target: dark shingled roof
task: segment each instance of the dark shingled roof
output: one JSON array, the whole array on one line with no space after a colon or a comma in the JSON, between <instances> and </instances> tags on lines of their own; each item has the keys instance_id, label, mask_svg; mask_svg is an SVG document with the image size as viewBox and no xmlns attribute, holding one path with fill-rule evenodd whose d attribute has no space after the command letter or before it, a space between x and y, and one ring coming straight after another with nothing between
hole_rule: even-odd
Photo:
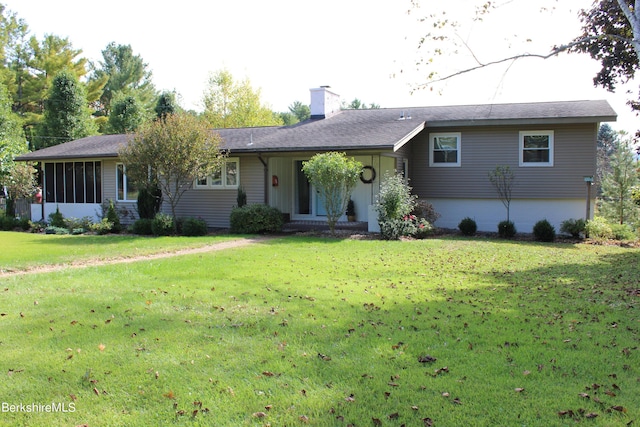
<instances>
[{"instance_id":1,"label":"dark shingled roof","mask_svg":"<svg viewBox=\"0 0 640 427\"><path fill-rule=\"evenodd\" d=\"M310 120L292 126L278 127L265 127L216 130L223 139L222 147L232 152L266 152L367 149L392 149L403 144L425 127L457 127L512 124L519 125L572 123L592 123L616 121L616 113L605 100L585 101L450 106L445 106L359 110L344 110L329 118ZM93 158L116 157L119 147L127 142L128 135L106 135L89 137L18 156L17 160L46 160L72 158Z\"/></svg>"}]
</instances>

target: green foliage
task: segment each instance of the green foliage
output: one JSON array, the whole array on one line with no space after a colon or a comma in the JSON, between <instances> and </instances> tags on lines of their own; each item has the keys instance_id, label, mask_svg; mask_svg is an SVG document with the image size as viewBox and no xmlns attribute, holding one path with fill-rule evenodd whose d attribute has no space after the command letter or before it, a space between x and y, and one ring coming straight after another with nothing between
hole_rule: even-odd
<instances>
[{"instance_id":1,"label":"green foliage","mask_svg":"<svg viewBox=\"0 0 640 427\"><path fill-rule=\"evenodd\" d=\"M108 117L108 133L115 134L120 134L135 132L141 124L146 120L146 113L142 104L138 99L131 95L116 97L111 106L111 110Z\"/></svg>"},{"instance_id":2,"label":"green foliage","mask_svg":"<svg viewBox=\"0 0 640 427\"><path fill-rule=\"evenodd\" d=\"M247 203L247 195L243 187L242 186L238 186L237 193L237 207L242 207L246 205Z\"/></svg>"},{"instance_id":3,"label":"green foliage","mask_svg":"<svg viewBox=\"0 0 640 427\"><path fill-rule=\"evenodd\" d=\"M139 189L137 201L137 210L139 218L144 219L153 219L160 210L162 202L162 192L158 185L151 183L146 184Z\"/></svg>"},{"instance_id":4,"label":"green foliage","mask_svg":"<svg viewBox=\"0 0 640 427\"><path fill-rule=\"evenodd\" d=\"M67 228L63 227L51 226L47 226L44 231L45 231L45 234L62 235L66 235L70 234L70 232Z\"/></svg>"},{"instance_id":5,"label":"green foliage","mask_svg":"<svg viewBox=\"0 0 640 427\"><path fill-rule=\"evenodd\" d=\"M639 207L635 203L633 199L633 191L640 183L637 170L638 164L634 158L634 154L631 148L632 143L631 139L627 139L616 142L616 151L609 157L609 171L604 173L602 184L602 194L598 201L598 214L602 216L612 223L625 224L635 226L640 222Z\"/></svg>"},{"instance_id":6,"label":"green foliage","mask_svg":"<svg viewBox=\"0 0 640 427\"><path fill-rule=\"evenodd\" d=\"M208 228L206 223L203 219L197 218L187 218L182 221L181 233L183 236L187 236L191 237L196 236L204 236L208 234Z\"/></svg>"},{"instance_id":7,"label":"green foliage","mask_svg":"<svg viewBox=\"0 0 640 427\"><path fill-rule=\"evenodd\" d=\"M425 219L429 224L433 225L441 215L436 211L433 205L425 200L421 200L417 199L411 212L411 213L419 218Z\"/></svg>"},{"instance_id":8,"label":"green foliage","mask_svg":"<svg viewBox=\"0 0 640 427\"><path fill-rule=\"evenodd\" d=\"M585 231L588 237L598 240L604 240L613 238L613 232L610 224L605 217L598 216L594 216L594 218L590 220L586 223Z\"/></svg>"},{"instance_id":9,"label":"green foliage","mask_svg":"<svg viewBox=\"0 0 640 427\"><path fill-rule=\"evenodd\" d=\"M569 234L573 237L577 238L585 232L586 223L584 219L580 218L578 219L569 219L562 222L560 230L563 233Z\"/></svg>"},{"instance_id":10,"label":"green foliage","mask_svg":"<svg viewBox=\"0 0 640 427\"><path fill-rule=\"evenodd\" d=\"M533 233L536 239L536 240L546 242L554 242L556 235L555 228L550 224L548 220L544 219L539 221L534 225L533 229Z\"/></svg>"},{"instance_id":11,"label":"green foliage","mask_svg":"<svg viewBox=\"0 0 640 427\"><path fill-rule=\"evenodd\" d=\"M81 229L86 231L91 229L93 224L93 219L90 217L77 218L69 217L64 219L65 228L72 231Z\"/></svg>"},{"instance_id":12,"label":"green foliage","mask_svg":"<svg viewBox=\"0 0 640 427\"><path fill-rule=\"evenodd\" d=\"M348 216L356 217L354 216L356 215L355 208L355 204L353 200L351 199L349 199L347 205L345 214Z\"/></svg>"},{"instance_id":13,"label":"green foliage","mask_svg":"<svg viewBox=\"0 0 640 427\"><path fill-rule=\"evenodd\" d=\"M510 222L510 204L512 197L512 191L515 179L515 174L508 165L498 165L495 169L489 172L488 176L491 183L494 187L498 194L498 196L505 207L507 212L506 222Z\"/></svg>"},{"instance_id":14,"label":"green foliage","mask_svg":"<svg viewBox=\"0 0 640 427\"><path fill-rule=\"evenodd\" d=\"M314 155L310 160L303 163L302 170L323 201L326 213L328 225L331 233L335 233L335 224L344 213L352 193L356 187L363 165L352 158L348 158L345 153L328 152Z\"/></svg>"},{"instance_id":15,"label":"green foliage","mask_svg":"<svg viewBox=\"0 0 640 427\"><path fill-rule=\"evenodd\" d=\"M477 225L476 221L469 217L464 217L466 218L462 219L458 225L458 227L462 234L468 236L474 236L477 231Z\"/></svg>"},{"instance_id":16,"label":"green foliage","mask_svg":"<svg viewBox=\"0 0 640 427\"><path fill-rule=\"evenodd\" d=\"M12 231L17 226L17 222L15 218L13 216L2 213L1 215L0 213L0 230L7 231Z\"/></svg>"},{"instance_id":17,"label":"green foliage","mask_svg":"<svg viewBox=\"0 0 640 427\"><path fill-rule=\"evenodd\" d=\"M504 220L505 221L501 221L498 225L498 235L502 238L513 238L515 235L517 231L515 225L512 221Z\"/></svg>"},{"instance_id":18,"label":"green foliage","mask_svg":"<svg viewBox=\"0 0 640 427\"><path fill-rule=\"evenodd\" d=\"M106 214L106 218L108 222L112 224L112 228L111 228L110 232L115 233L119 233L122 229L120 220L114 204L113 200L109 200L109 205Z\"/></svg>"},{"instance_id":19,"label":"green foliage","mask_svg":"<svg viewBox=\"0 0 640 427\"><path fill-rule=\"evenodd\" d=\"M638 237L631 227L627 224L619 224L611 224L612 235L612 239L621 241L630 240L634 240L638 238Z\"/></svg>"},{"instance_id":20,"label":"green foliage","mask_svg":"<svg viewBox=\"0 0 640 427\"><path fill-rule=\"evenodd\" d=\"M150 170L152 175L151 182L158 185L164 197L169 203L174 220L177 220L176 207L184 193L191 188L195 179L211 175L220 170L226 155L220 151L221 137L216 133L211 132L206 124L197 118L188 114L168 115L165 119L145 123L138 131L130 142L119 151L119 157L125 165L128 177L135 182L148 182Z\"/></svg>"},{"instance_id":21,"label":"green foliage","mask_svg":"<svg viewBox=\"0 0 640 427\"><path fill-rule=\"evenodd\" d=\"M111 110L113 101L120 95L131 95L136 97L144 107L145 111L151 111L156 100L156 91L152 81L152 73L140 55L134 55L131 45L118 45L114 42L110 42L102 52L103 58L91 79L105 82L99 101L98 111L101 115L108 116Z\"/></svg>"},{"instance_id":22,"label":"green foliage","mask_svg":"<svg viewBox=\"0 0 640 427\"><path fill-rule=\"evenodd\" d=\"M230 217L230 230L232 233L245 234L276 233L281 231L284 223L281 211L276 208L261 204L251 204L241 207L237 207L232 210Z\"/></svg>"},{"instance_id":23,"label":"green foliage","mask_svg":"<svg viewBox=\"0 0 640 427\"><path fill-rule=\"evenodd\" d=\"M173 217L162 213L158 213L152 221L151 228L153 235L158 236L169 236L175 234L176 229L176 225Z\"/></svg>"},{"instance_id":24,"label":"green foliage","mask_svg":"<svg viewBox=\"0 0 640 427\"><path fill-rule=\"evenodd\" d=\"M132 233L139 235L152 235L153 233L152 227L153 219L149 218L139 218L132 224L131 229Z\"/></svg>"},{"instance_id":25,"label":"green foliage","mask_svg":"<svg viewBox=\"0 0 640 427\"><path fill-rule=\"evenodd\" d=\"M21 125L20 117L12 112L12 101L6 87L0 83L0 189L5 186L9 187L16 180L15 173L16 169L20 164L13 161L16 156L25 153L28 149L26 140ZM12 192L9 188L9 193L12 198Z\"/></svg>"},{"instance_id":26,"label":"green foliage","mask_svg":"<svg viewBox=\"0 0 640 427\"><path fill-rule=\"evenodd\" d=\"M92 231L99 235L105 235L111 233L114 226L114 224L106 218L103 218L100 222L94 223L91 227L91 231Z\"/></svg>"},{"instance_id":27,"label":"green foliage","mask_svg":"<svg viewBox=\"0 0 640 427\"><path fill-rule=\"evenodd\" d=\"M399 239L399 237L409 235L413 228L405 219L414 209L417 197L411 194L411 187L406 184L402 174L392 174L386 173L381 183L380 191L375 204L375 209L378 215L378 222L381 230L382 238L389 240Z\"/></svg>"},{"instance_id":28,"label":"green foliage","mask_svg":"<svg viewBox=\"0 0 640 427\"><path fill-rule=\"evenodd\" d=\"M82 138L97 133L97 128L93 122L87 106L87 100L84 87L79 82L75 75L67 71L61 71L54 78L46 100L44 114L39 133L45 139L37 140L37 148L42 148Z\"/></svg>"},{"instance_id":29,"label":"green foliage","mask_svg":"<svg viewBox=\"0 0 640 427\"><path fill-rule=\"evenodd\" d=\"M169 92L165 91L160 95L158 99L154 110L158 119L163 119L167 116L180 112L180 108L176 100L176 92Z\"/></svg>"},{"instance_id":30,"label":"green foliage","mask_svg":"<svg viewBox=\"0 0 640 427\"><path fill-rule=\"evenodd\" d=\"M50 214L49 217L49 224L54 227L66 228L66 224L65 223L63 214L59 211L59 207L57 206L55 212Z\"/></svg>"},{"instance_id":31,"label":"green foliage","mask_svg":"<svg viewBox=\"0 0 640 427\"><path fill-rule=\"evenodd\" d=\"M241 82L236 82L230 72L226 70L221 70L210 76L203 100L205 109L202 116L212 128L237 128L261 126L279 126L283 124L279 116L273 112L266 106L261 103L259 90L254 90L247 78Z\"/></svg>"}]
</instances>

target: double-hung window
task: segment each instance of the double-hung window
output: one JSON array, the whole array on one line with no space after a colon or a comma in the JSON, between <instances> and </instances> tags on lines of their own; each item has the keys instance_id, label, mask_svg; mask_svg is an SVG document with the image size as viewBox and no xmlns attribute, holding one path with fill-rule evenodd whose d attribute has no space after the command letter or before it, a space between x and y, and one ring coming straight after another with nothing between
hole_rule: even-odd
<instances>
[{"instance_id":1,"label":"double-hung window","mask_svg":"<svg viewBox=\"0 0 640 427\"><path fill-rule=\"evenodd\" d=\"M431 133L429 136L429 166L434 167L459 167L461 164L461 133Z\"/></svg>"},{"instance_id":2,"label":"double-hung window","mask_svg":"<svg viewBox=\"0 0 640 427\"><path fill-rule=\"evenodd\" d=\"M212 175L206 177L202 177L196 180L195 187L197 189L237 189L239 185L240 179L239 158L227 158L219 171Z\"/></svg>"},{"instance_id":3,"label":"double-hung window","mask_svg":"<svg viewBox=\"0 0 640 427\"><path fill-rule=\"evenodd\" d=\"M117 201L137 201L138 194L138 190L135 184L130 180L126 174L126 168L124 164L118 162L116 170L117 197Z\"/></svg>"},{"instance_id":4,"label":"double-hung window","mask_svg":"<svg viewBox=\"0 0 640 427\"><path fill-rule=\"evenodd\" d=\"M548 167L553 166L554 138L554 132L549 130L547 131L521 131L519 134L519 165L526 167Z\"/></svg>"}]
</instances>

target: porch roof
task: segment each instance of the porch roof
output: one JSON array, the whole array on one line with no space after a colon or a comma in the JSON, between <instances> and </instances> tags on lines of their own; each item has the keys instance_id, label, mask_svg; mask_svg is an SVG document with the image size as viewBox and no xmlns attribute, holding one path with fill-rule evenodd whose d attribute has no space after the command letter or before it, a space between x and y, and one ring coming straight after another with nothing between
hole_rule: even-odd
<instances>
[{"instance_id":1,"label":"porch roof","mask_svg":"<svg viewBox=\"0 0 640 427\"><path fill-rule=\"evenodd\" d=\"M360 150L366 149L387 150L397 149L426 127L461 127L491 125L518 125L576 123L594 123L616 121L616 114L606 100L585 101L447 106L359 110L344 110L326 119L312 119L291 126L230 129L217 129L223 140L222 148L234 153L303 151ZM112 135L92 136L18 156L16 160L29 161L81 158L101 158L116 157L120 146L127 143L129 135Z\"/></svg>"}]
</instances>

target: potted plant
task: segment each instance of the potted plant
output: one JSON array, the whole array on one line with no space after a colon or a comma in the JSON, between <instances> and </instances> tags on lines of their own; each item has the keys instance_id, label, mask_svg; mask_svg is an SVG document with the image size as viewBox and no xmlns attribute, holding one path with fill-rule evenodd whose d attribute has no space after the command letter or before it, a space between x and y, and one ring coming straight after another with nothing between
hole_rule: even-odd
<instances>
[{"instance_id":1,"label":"potted plant","mask_svg":"<svg viewBox=\"0 0 640 427\"><path fill-rule=\"evenodd\" d=\"M355 205L352 199L349 199L347 206L346 211L347 218L349 222L355 222L356 218L355 207Z\"/></svg>"}]
</instances>

